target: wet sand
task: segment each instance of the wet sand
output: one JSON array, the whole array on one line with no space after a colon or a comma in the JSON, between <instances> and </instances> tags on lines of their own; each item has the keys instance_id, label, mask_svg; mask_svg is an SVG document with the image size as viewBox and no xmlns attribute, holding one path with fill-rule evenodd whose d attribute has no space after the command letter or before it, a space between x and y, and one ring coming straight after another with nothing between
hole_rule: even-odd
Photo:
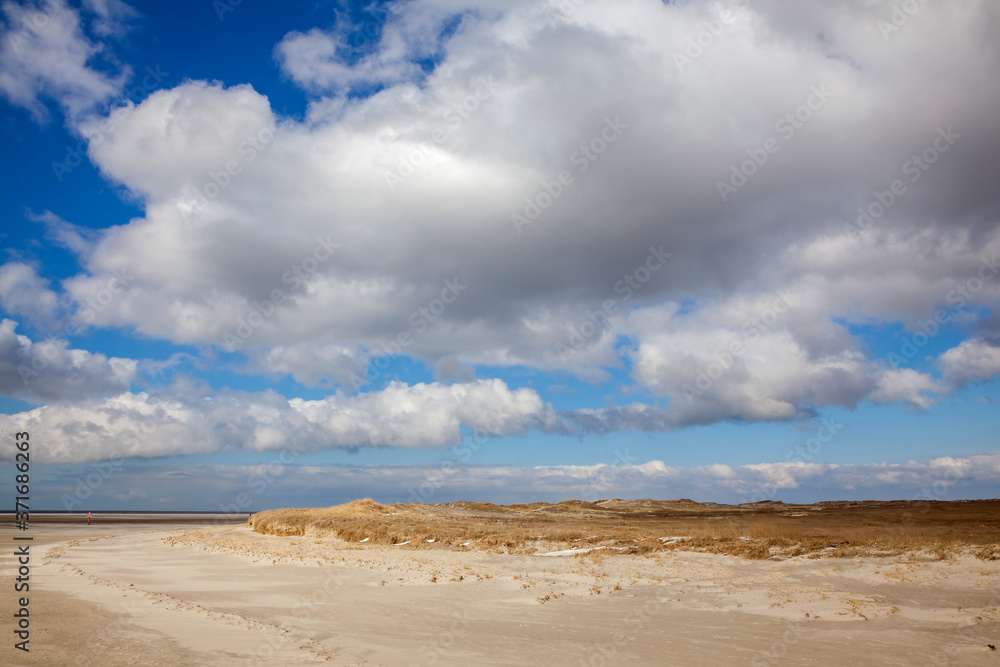
<instances>
[{"instance_id":1,"label":"wet sand","mask_svg":"<svg viewBox=\"0 0 1000 667\"><path fill-rule=\"evenodd\" d=\"M966 555L941 561L928 554L875 558L793 558L775 562L682 551L642 556L611 555L606 551L560 556L521 555L349 545L329 536L277 537L253 533L246 526L148 525L42 525L32 529L31 652L27 660L12 648L9 629L0 652L0 665L283 665L325 663L335 665L493 664L596 665L608 664L749 665L918 664L995 665L1000 656L986 647L1000 639L1000 561L985 561ZM10 620L16 600L6 583L0 613ZM14 559L6 555L0 577L12 583ZM12 546L13 528L1 526L0 541Z\"/></svg>"}]
</instances>

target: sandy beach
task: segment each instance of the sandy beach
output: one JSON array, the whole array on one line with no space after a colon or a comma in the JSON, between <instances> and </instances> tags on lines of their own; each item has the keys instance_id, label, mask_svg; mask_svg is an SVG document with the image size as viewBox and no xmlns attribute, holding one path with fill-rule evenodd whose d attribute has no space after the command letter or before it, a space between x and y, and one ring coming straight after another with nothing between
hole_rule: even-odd
<instances>
[{"instance_id":1,"label":"sandy beach","mask_svg":"<svg viewBox=\"0 0 1000 667\"><path fill-rule=\"evenodd\" d=\"M665 664L678 665L769 664L994 665L1000 656L987 647L1000 639L1000 562L962 553L942 560L926 552L879 558L789 558L775 561L687 551L634 555L566 550L531 555L349 544L327 534L286 537L256 534L248 526L112 525L38 527L33 547L31 656L26 660L4 641L2 665L238 665L269 664L396 665L521 664L556 665ZM4 595L2 615L11 618L12 595ZM7 557L2 577L13 578L12 559ZM12 530L3 525L2 539L11 544Z\"/></svg>"},{"instance_id":2,"label":"sandy beach","mask_svg":"<svg viewBox=\"0 0 1000 667\"><path fill-rule=\"evenodd\" d=\"M0 0L0 592L0 667L440 667L1000 667L1000 0L310 0Z\"/></svg>"}]
</instances>

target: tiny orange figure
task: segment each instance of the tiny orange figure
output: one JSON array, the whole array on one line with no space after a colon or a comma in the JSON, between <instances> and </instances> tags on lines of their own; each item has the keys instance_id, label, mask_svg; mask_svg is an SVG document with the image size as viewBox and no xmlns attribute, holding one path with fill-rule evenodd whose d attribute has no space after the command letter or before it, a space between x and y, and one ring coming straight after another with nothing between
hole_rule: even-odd
<instances>
[{"instance_id":1,"label":"tiny orange figure","mask_svg":"<svg viewBox=\"0 0 1000 667\"><path fill-rule=\"evenodd\" d=\"M88 511L88 526L91 522L91 512Z\"/></svg>"}]
</instances>

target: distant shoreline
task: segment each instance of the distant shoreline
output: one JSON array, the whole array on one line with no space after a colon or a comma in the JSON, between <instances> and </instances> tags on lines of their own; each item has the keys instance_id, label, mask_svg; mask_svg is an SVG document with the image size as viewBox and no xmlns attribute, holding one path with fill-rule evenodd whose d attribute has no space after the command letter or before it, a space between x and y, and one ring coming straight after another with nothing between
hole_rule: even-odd
<instances>
[{"instance_id":1,"label":"distant shoreline","mask_svg":"<svg viewBox=\"0 0 1000 667\"><path fill-rule=\"evenodd\" d=\"M91 523L175 523L243 523L253 514L252 512L228 513L205 511L196 512L140 511L91 511ZM88 512L57 511L32 511L29 524L87 523ZM0 525L13 524L15 513L11 511L2 511L0 515Z\"/></svg>"}]
</instances>

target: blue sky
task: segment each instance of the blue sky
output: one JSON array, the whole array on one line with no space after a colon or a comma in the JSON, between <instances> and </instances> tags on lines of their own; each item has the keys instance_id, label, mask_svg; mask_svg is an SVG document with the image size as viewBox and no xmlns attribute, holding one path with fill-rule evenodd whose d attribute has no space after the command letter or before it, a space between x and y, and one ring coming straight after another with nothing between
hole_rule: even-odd
<instances>
[{"instance_id":1,"label":"blue sky","mask_svg":"<svg viewBox=\"0 0 1000 667\"><path fill-rule=\"evenodd\" d=\"M995 497L1000 479L998 202L993 175L1000 170L996 39L1000 10L984 0L957 8L920 5L904 18L852 3L683 3L585 1L447 2L149 3L48 1L3 3L0 33L0 132L4 140L0 253L0 431L31 432L42 507L152 510L322 505L368 495L384 502L469 499L508 502L590 497L688 497L708 501Z\"/></svg>"}]
</instances>

